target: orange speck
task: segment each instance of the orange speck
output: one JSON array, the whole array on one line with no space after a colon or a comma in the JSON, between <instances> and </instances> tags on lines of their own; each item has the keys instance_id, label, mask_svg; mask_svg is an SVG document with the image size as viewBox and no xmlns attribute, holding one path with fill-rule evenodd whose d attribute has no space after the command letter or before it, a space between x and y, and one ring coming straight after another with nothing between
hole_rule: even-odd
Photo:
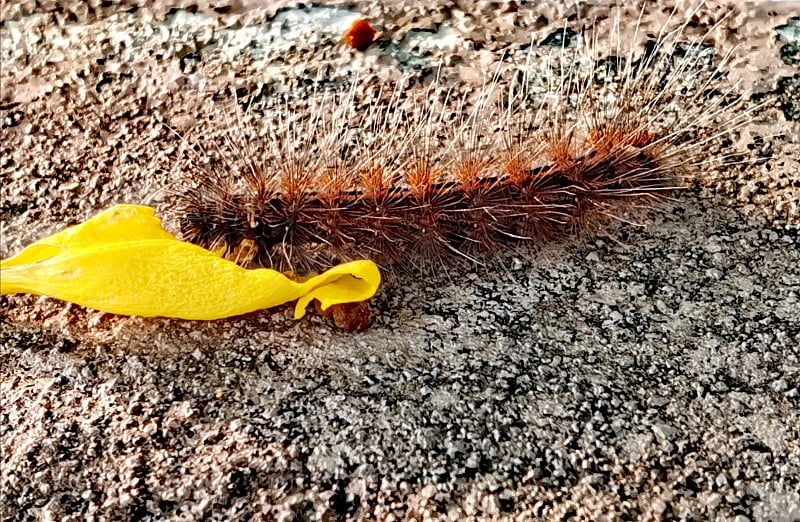
<instances>
[{"instance_id":1,"label":"orange speck","mask_svg":"<svg viewBox=\"0 0 800 522\"><path fill-rule=\"evenodd\" d=\"M348 30L344 33L343 38L344 42L349 46L360 51L365 51L374 40L376 32L372 26L364 19L359 18L353 22Z\"/></svg>"}]
</instances>

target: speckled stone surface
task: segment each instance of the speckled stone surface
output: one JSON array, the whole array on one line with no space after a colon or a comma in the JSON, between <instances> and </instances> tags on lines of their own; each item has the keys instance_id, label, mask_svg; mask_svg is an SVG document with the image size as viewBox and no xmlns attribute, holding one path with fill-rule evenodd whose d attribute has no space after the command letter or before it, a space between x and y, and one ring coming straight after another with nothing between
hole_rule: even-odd
<instances>
[{"instance_id":1,"label":"speckled stone surface","mask_svg":"<svg viewBox=\"0 0 800 522\"><path fill-rule=\"evenodd\" d=\"M336 520L359 519L400 520L662 519L790 521L800 519L800 132L798 119L797 2L740 3L706 2L687 31L702 33L718 21L712 40L719 54L737 48L726 72L752 93L751 103L765 102L733 140L754 160L699 181L645 227L618 227L613 234L574 242L542 258L514 260L504 270L469 269L430 278L399 278L376 297L372 328L358 336L335 330L319 316L295 323L286 308L210 323L118 317L27 295L0 297L0 517L4 520ZM181 136L216 136L234 96L272 96L290 89L302 100L309 78L334 83L359 74L367 85L412 77L425 84L440 66L448 78L474 86L497 61L543 43L560 28L610 18L606 2L564 7L559 3L335 1L309 9L288 1L62 2L5 2L0 9L0 184L3 256L117 202L153 202L162 213L170 212L163 192L180 174ZM341 45L341 33L358 15L368 18L380 32L380 42L363 54ZM642 15L643 30L656 33L673 5L663 0ZM634 5L621 11L633 26L640 11Z\"/></svg>"}]
</instances>

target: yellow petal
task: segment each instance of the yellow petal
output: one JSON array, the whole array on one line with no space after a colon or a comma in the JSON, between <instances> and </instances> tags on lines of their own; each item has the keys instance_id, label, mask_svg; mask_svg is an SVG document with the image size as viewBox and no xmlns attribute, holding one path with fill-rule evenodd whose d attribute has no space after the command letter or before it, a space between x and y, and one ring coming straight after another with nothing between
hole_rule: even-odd
<instances>
[{"instance_id":1,"label":"yellow petal","mask_svg":"<svg viewBox=\"0 0 800 522\"><path fill-rule=\"evenodd\" d=\"M161 316L188 319L215 319L238 315L298 300L294 317L303 317L306 305L313 299L320 299L323 309L336 304L367 300L375 294L380 283L380 273L372 261L356 261L340 265L302 282L293 281L277 271L266 269L247 270L201 247L180 241L163 229L152 208L132 205L119 205L80 224L33 244L14 257L0 263L0 294L24 292L52 297L111 313L144 316Z\"/></svg>"}]
</instances>

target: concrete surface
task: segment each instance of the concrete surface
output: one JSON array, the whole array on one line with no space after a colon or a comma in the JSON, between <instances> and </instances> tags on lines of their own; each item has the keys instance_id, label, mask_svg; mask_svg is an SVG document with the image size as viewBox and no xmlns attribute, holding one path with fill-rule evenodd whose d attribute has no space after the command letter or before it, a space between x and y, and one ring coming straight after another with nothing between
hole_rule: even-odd
<instances>
[{"instance_id":1,"label":"concrete surface","mask_svg":"<svg viewBox=\"0 0 800 522\"><path fill-rule=\"evenodd\" d=\"M612 234L571 242L545 256L511 259L506 269L462 269L428 278L398 277L375 298L373 327L361 335L339 332L317 316L296 323L285 308L212 323L117 317L42 298L11 296L0 297L0 517L4 520L425 520L800 520L800 202L797 44L795 3L738 4L713 40L719 51L739 45L730 71L767 104L735 138L744 150L764 158L697 181L692 190L678 193L669 212L654 213L647 227L617 227ZM292 77L339 81L354 70L390 81L404 75L426 77L436 62L467 83L504 54L543 40L571 16L588 21L606 8L598 2L575 9L548 2L497 13L498 3L488 2L342 2L306 10L287 2L65 2L5 2L0 10L2 256L117 202L154 201L166 215L170 206L164 190L179 173L180 139L163 125L193 136L215 127L209 118L238 95L262 91L267 99ZM362 54L342 47L340 33L360 14L379 25L384 43ZM696 16L699 29L713 24L728 4L708 2ZM669 5L646 9L643 27L656 27ZM634 24L639 10L630 6L623 15Z\"/></svg>"}]
</instances>

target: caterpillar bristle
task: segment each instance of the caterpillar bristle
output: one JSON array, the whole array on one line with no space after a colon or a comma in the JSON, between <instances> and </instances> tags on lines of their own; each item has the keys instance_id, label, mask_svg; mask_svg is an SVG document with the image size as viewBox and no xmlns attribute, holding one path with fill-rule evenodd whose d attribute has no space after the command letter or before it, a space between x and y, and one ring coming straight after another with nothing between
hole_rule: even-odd
<instances>
[{"instance_id":1,"label":"caterpillar bristle","mask_svg":"<svg viewBox=\"0 0 800 522\"><path fill-rule=\"evenodd\" d=\"M360 99L357 80L345 91L317 93L306 116L297 116L288 102L278 112L278 123L267 127L266 144L254 145L246 119L238 114L235 130L216 151L219 159L191 167L191 185L178 193L178 217L183 238L222 252L238 262L253 263L303 274L354 258L370 258L383 265L439 270L454 258L481 264L507 249L515 253L520 245L546 243L574 233L594 233L611 222L634 223L635 214L664 205L688 169L707 162L701 147L741 124L741 114L732 118L726 129L707 133L707 126L738 104L732 89L718 89L707 101L702 98L719 86L721 65L710 65L702 38L684 45L680 39L689 21L674 31L665 31L646 43L640 55L622 51L620 41L605 46L617 54L601 55L597 35L583 48L554 51L554 75L538 79L529 71L499 71L477 92L457 97L452 86L435 84L421 94L406 84L389 89L380 85L361 86L380 97L371 104Z\"/></svg>"}]
</instances>

